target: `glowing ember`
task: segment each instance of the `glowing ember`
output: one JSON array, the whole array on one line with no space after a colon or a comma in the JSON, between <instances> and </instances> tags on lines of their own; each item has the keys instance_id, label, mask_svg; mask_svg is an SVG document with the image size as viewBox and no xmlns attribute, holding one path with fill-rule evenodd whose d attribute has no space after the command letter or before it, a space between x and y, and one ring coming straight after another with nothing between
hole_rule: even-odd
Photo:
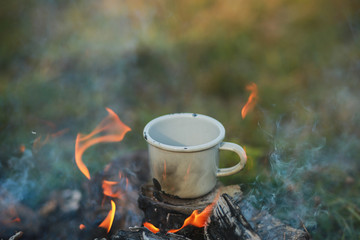
<instances>
[{"instance_id":1,"label":"glowing ember","mask_svg":"<svg viewBox=\"0 0 360 240\"><path fill-rule=\"evenodd\" d=\"M19 151L22 153L24 153L26 149L25 145L23 144L22 143L19 147Z\"/></svg>"},{"instance_id":2,"label":"glowing ember","mask_svg":"<svg viewBox=\"0 0 360 240\"><path fill-rule=\"evenodd\" d=\"M90 147L96 144L103 142L118 142L122 140L127 132L131 130L128 126L124 124L114 112L111 109L107 108L106 109L109 113L107 117L103 119L100 123L90 134L86 135L79 133L77 136L75 146L75 160L78 167L83 174L90 180L90 174L88 169L82 160L82 156L85 151ZM100 134L100 136L95 136Z\"/></svg>"},{"instance_id":3,"label":"glowing ember","mask_svg":"<svg viewBox=\"0 0 360 240\"><path fill-rule=\"evenodd\" d=\"M80 224L79 227L80 230L82 230L86 228L87 227L83 224Z\"/></svg>"},{"instance_id":4,"label":"glowing ember","mask_svg":"<svg viewBox=\"0 0 360 240\"><path fill-rule=\"evenodd\" d=\"M117 198L121 198L121 191L119 190L115 192L113 190L113 186L118 184L120 182L115 181L111 181L103 180L102 184L103 192L104 195L110 197Z\"/></svg>"},{"instance_id":5,"label":"glowing ember","mask_svg":"<svg viewBox=\"0 0 360 240\"><path fill-rule=\"evenodd\" d=\"M156 233L160 231L159 228L156 227L152 224L148 222L146 222L143 224L144 226L145 227L152 232L156 234Z\"/></svg>"},{"instance_id":6,"label":"glowing ember","mask_svg":"<svg viewBox=\"0 0 360 240\"><path fill-rule=\"evenodd\" d=\"M104 220L99 226L99 227L107 229L107 233L109 233L110 230L114 219L116 208L114 201L111 200L111 209L108 214L106 218Z\"/></svg>"},{"instance_id":7,"label":"glowing ember","mask_svg":"<svg viewBox=\"0 0 360 240\"><path fill-rule=\"evenodd\" d=\"M200 228L205 226L207 221L207 220L211 214L214 207L219 197L219 194L217 194L217 195L212 203L205 208L200 214L198 211L199 210L194 210L192 214L186 219L185 219L184 223L182 227L178 229L173 229L168 231L168 233L175 233L187 226L190 225L192 225Z\"/></svg>"},{"instance_id":8,"label":"glowing ember","mask_svg":"<svg viewBox=\"0 0 360 240\"><path fill-rule=\"evenodd\" d=\"M254 83L252 83L246 86L246 90L251 92L247 102L242 109L241 113L243 120L248 113L248 112L254 108L258 100L258 89L256 84Z\"/></svg>"},{"instance_id":9,"label":"glowing ember","mask_svg":"<svg viewBox=\"0 0 360 240\"><path fill-rule=\"evenodd\" d=\"M21 222L21 219L18 217L16 217L16 218L11 221L13 222Z\"/></svg>"}]
</instances>

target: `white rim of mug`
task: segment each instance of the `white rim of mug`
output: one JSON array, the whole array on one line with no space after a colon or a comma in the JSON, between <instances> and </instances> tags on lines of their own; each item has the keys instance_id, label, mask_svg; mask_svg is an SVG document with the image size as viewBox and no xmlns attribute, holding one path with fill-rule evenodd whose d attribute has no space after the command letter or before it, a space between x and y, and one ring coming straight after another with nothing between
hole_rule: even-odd
<instances>
[{"instance_id":1,"label":"white rim of mug","mask_svg":"<svg viewBox=\"0 0 360 240\"><path fill-rule=\"evenodd\" d=\"M222 142L225 136L225 129L223 125L217 120L211 117L205 115L194 113L172 113L174 114L169 114L158 117L152 120L145 126L143 134L144 139L150 144L158 148L170 151L177 152L193 152L205 150L213 147ZM177 146L165 144L158 141L152 138L149 133L149 129L155 124L159 121L168 119L179 118L185 118L183 117L190 118L198 118L206 120L214 124L219 130L219 135L214 139L206 143L197 145L189 146Z\"/></svg>"}]
</instances>

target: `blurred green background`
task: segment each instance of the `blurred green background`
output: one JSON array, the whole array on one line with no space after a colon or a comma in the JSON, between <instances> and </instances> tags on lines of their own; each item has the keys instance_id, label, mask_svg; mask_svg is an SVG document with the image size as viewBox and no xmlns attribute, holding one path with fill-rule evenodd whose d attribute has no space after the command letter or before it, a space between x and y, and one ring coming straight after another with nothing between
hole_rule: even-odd
<instances>
[{"instance_id":1,"label":"blurred green background","mask_svg":"<svg viewBox=\"0 0 360 240\"><path fill-rule=\"evenodd\" d=\"M246 168L241 174L221 179L225 184L241 184L250 201L296 227L306 226L315 239L360 239L360 213L359 173L360 143L360 82L360 2L353 0L296 0L292 1L276 0L232 1L228 0L136 1L95 0L67 1L5 1L0 9L0 182L1 192L11 192L17 200L35 208L48 192L60 188L79 188L85 179L74 165L74 145L77 132L88 133L107 115L105 107L113 109L132 130L121 143L102 144L88 150L83 158L92 173L101 171L107 162L125 153L147 148L142 136L142 129L148 121L160 115L176 112L194 112L209 115L222 122L227 132L226 139L244 145L250 159ZM252 81L259 87L259 103L245 119L241 119L241 110L250 94L244 89ZM65 134L50 139L44 146L34 148L34 141L65 129ZM231 166L236 157L231 154L222 154L222 166Z\"/></svg>"}]
</instances>

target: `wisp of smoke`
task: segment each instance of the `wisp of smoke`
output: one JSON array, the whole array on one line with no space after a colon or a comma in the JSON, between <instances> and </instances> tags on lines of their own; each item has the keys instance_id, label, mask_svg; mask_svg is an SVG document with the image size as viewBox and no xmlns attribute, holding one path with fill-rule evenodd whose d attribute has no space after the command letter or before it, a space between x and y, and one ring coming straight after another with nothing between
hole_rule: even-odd
<instances>
[{"instance_id":1,"label":"wisp of smoke","mask_svg":"<svg viewBox=\"0 0 360 240\"><path fill-rule=\"evenodd\" d=\"M316 227L316 223L315 219L318 214L325 213L322 209L321 204L317 203L317 195L312 179L321 166L322 162L322 152L326 142L326 138L320 136L317 132L316 124L318 122L311 116L304 122L299 115L294 114L290 117L284 116L280 117L275 123L269 124L275 127L269 136L272 149L268 156L268 160L270 165L270 174L266 181L260 180L259 176L252 185L251 190L247 196L247 200L257 207L267 211L287 223L296 227L300 227L304 224L309 229Z\"/></svg>"}]
</instances>

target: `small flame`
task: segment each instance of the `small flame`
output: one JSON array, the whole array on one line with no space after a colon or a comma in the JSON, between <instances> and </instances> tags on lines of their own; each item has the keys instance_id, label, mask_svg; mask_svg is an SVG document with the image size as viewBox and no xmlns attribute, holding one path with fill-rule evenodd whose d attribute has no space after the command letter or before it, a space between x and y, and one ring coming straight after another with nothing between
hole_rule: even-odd
<instances>
[{"instance_id":1,"label":"small flame","mask_svg":"<svg viewBox=\"0 0 360 240\"><path fill-rule=\"evenodd\" d=\"M47 136L43 139L42 140L42 136L39 136L34 140L33 145L33 150L36 152L40 150L44 145L48 143L50 139L50 135L45 135Z\"/></svg>"},{"instance_id":2,"label":"small flame","mask_svg":"<svg viewBox=\"0 0 360 240\"><path fill-rule=\"evenodd\" d=\"M26 149L25 145L23 144L22 143L19 147L19 151L22 153L24 153Z\"/></svg>"},{"instance_id":3,"label":"small flame","mask_svg":"<svg viewBox=\"0 0 360 240\"><path fill-rule=\"evenodd\" d=\"M127 177L125 178L126 180L126 184L125 189L127 190L128 189L129 181Z\"/></svg>"},{"instance_id":4,"label":"small flame","mask_svg":"<svg viewBox=\"0 0 360 240\"><path fill-rule=\"evenodd\" d=\"M115 205L114 201L111 200L111 209L108 214L107 216L99 226L99 227L107 229L107 233L109 233L110 229L111 229L115 214L116 209L116 205Z\"/></svg>"},{"instance_id":5,"label":"small flame","mask_svg":"<svg viewBox=\"0 0 360 240\"><path fill-rule=\"evenodd\" d=\"M254 83L250 83L250 84L246 86L246 90L251 92L247 102L242 109L241 113L243 120L248 113L248 112L254 108L258 100L258 89L256 84Z\"/></svg>"},{"instance_id":6,"label":"small flame","mask_svg":"<svg viewBox=\"0 0 360 240\"><path fill-rule=\"evenodd\" d=\"M118 184L120 182L114 181L103 180L102 184L103 192L104 195L107 196L115 198L121 198L121 191L119 190L115 192L112 189L113 186Z\"/></svg>"},{"instance_id":7,"label":"small flame","mask_svg":"<svg viewBox=\"0 0 360 240\"><path fill-rule=\"evenodd\" d=\"M41 135L36 138L35 139L33 143L33 151L37 152L38 151L45 145L50 141L56 138L61 136L70 130L68 128L57 131L58 132L54 132L56 133L47 134L44 139Z\"/></svg>"},{"instance_id":8,"label":"small flame","mask_svg":"<svg viewBox=\"0 0 360 240\"><path fill-rule=\"evenodd\" d=\"M175 233L184 228L185 226L192 225L200 228L205 226L207 221L207 220L211 214L214 207L219 197L219 194L217 194L217 195L212 203L207 206L200 214L198 211L199 210L194 210L192 214L186 219L185 219L184 223L182 227L178 229L173 229L168 231L168 233Z\"/></svg>"},{"instance_id":9,"label":"small flame","mask_svg":"<svg viewBox=\"0 0 360 240\"><path fill-rule=\"evenodd\" d=\"M50 137L53 139L57 137L59 137L63 135L69 131L69 128L65 128L65 129L60 130L54 133L50 134Z\"/></svg>"},{"instance_id":10,"label":"small flame","mask_svg":"<svg viewBox=\"0 0 360 240\"><path fill-rule=\"evenodd\" d=\"M75 161L78 167L83 174L90 180L90 174L88 169L82 160L82 156L85 151L90 147L96 144L103 142L118 142L122 140L127 132L131 130L128 126L124 124L114 112L111 109L107 108L106 109L108 112L108 116L102 120L98 126L88 135L84 135L80 133L77 136L75 146ZM105 134L100 136L94 136L98 134Z\"/></svg>"},{"instance_id":11,"label":"small flame","mask_svg":"<svg viewBox=\"0 0 360 240\"><path fill-rule=\"evenodd\" d=\"M79 227L80 230L82 230L86 228L87 227L83 224L80 224Z\"/></svg>"},{"instance_id":12,"label":"small flame","mask_svg":"<svg viewBox=\"0 0 360 240\"><path fill-rule=\"evenodd\" d=\"M16 217L16 218L11 221L13 222L21 222L21 219L18 217Z\"/></svg>"},{"instance_id":13,"label":"small flame","mask_svg":"<svg viewBox=\"0 0 360 240\"><path fill-rule=\"evenodd\" d=\"M152 224L148 222L146 222L143 224L144 226L145 227L149 230L155 234L159 232L160 231L159 228L156 227Z\"/></svg>"}]
</instances>

